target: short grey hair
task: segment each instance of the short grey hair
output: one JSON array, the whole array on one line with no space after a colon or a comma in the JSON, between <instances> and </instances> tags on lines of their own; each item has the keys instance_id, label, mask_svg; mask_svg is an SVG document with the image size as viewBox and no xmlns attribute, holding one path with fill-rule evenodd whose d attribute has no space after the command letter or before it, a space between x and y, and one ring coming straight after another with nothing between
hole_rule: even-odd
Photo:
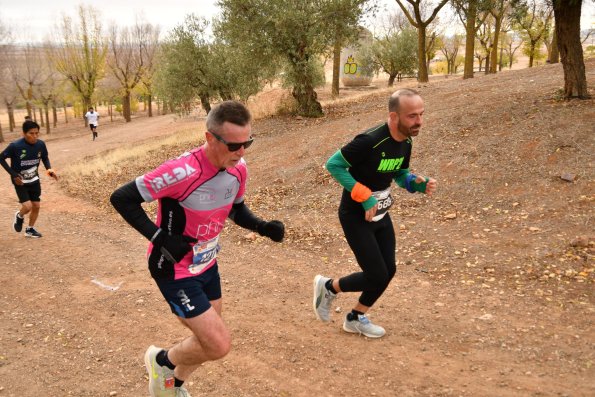
<instances>
[{"instance_id":1,"label":"short grey hair","mask_svg":"<svg viewBox=\"0 0 595 397\"><path fill-rule=\"evenodd\" d=\"M388 108L389 112L399 112L399 102L400 97L405 96L411 97L416 96L420 96L419 92L413 89L405 88L395 91L390 97L388 103Z\"/></svg>"},{"instance_id":2,"label":"short grey hair","mask_svg":"<svg viewBox=\"0 0 595 397\"><path fill-rule=\"evenodd\" d=\"M226 121L239 126L245 126L251 122L252 118L250 113L244 104L238 101L228 100L230 101L225 101L219 104L208 113L206 120L207 131L217 133L215 134L220 134L223 125Z\"/></svg>"}]
</instances>

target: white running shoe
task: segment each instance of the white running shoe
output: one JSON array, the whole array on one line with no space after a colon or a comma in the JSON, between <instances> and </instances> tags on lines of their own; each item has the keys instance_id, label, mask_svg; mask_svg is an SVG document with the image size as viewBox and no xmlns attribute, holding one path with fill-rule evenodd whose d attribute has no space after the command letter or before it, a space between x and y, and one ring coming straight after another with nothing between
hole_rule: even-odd
<instances>
[{"instance_id":1,"label":"white running shoe","mask_svg":"<svg viewBox=\"0 0 595 397\"><path fill-rule=\"evenodd\" d=\"M165 366L160 366L156 361L156 355L163 349L151 345L147 350L144 357L145 364L149 378L149 390L151 397L177 397L177 391L175 390L174 371Z\"/></svg>"},{"instance_id":2,"label":"white running shoe","mask_svg":"<svg viewBox=\"0 0 595 397\"><path fill-rule=\"evenodd\" d=\"M382 327L374 324L368 319L366 315L359 315L357 320L348 321L346 316L343 326L343 330L350 333L355 333L362 334L370 338L379 338L385 335L385 329Z\"/></svg>"},{"instance_id":3,"label":"white running shoe","mask_svg":"<svg viewBox=\"0 0 595 397\"><path fill-rule=\"evenodd\" d=\"M187 390L182 386L180 387L176 387L175 389L176 393L175 396L178 397L191 397L191 396Z\"/></svg>"},{"instance_id":4,"label":"white running shoe","mask_svg":"<svg viewBox=\"0 0 595 397\"><path fill-rule=\"evenodd\" d=\"M316 275L314 279L313 310L314 309L317 318L321 321L326 322L330 322L330 314L332 302L333 302L337 295L333 293L326 288L325 283L331 279L320 275Z\"/></svg>"}]
</instances>

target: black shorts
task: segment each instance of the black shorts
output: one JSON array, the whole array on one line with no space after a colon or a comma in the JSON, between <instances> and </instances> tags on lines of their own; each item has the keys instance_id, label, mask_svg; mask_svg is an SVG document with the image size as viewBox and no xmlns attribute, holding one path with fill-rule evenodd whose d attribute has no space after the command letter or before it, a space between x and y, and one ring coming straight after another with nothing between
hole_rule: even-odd
<instances>
[{"instance_id":1,"label":"black shorts","mask_svg":"<svg viewBox=\"0 0 595 397\"><path fill-rule=\"evenodd\" d=\"M208 310L211 306L210 301L220 299L222 295L220 277L217 263L205 272L197 276L174 280L155 280L156 283L165 299L168 303L173 313L178 316L184 318L190 318L198 316Z\"/></svg>"},{"instance_id":2,"label":"black shorts","mask_svg":"<svg viewBox=\"0 0 595 397\"><path fill-rule=\"evenodd\" d=\"M89 124L90 130L92 131L98 126L94 124Z\"/></svg>"},{"instance_id":3,"label":"black shorts","mask_svg":"<svg viewBox=\"0 0 595 397\"><path fill-rule=\"evenodd\" d=\"M14 185L16 193L18 197L20 203L27 202L25 201L39 202L41 194L41 185L38 181L33 183L31 183L20 185Z\"/></svg>"}]
</instances>

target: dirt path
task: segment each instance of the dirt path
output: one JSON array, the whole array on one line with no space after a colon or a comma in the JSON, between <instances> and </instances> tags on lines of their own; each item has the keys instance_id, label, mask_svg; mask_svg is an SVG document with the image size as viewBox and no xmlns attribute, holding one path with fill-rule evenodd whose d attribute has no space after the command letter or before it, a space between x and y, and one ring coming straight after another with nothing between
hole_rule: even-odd
<instances>
[{"instance_id":1,"label":"dirt path","mask_svg":"<svg viewBox=\"0 0 595 397\"><path fill-rule=\"evenodd\" d=\"M559 84L561 68L549 67L533 74L523 71L476 79L472 82L446 81L422 88L428 108L427 126L416 141L414 167L434 176L443 184L435 200L400 194L401 200L392 215L398 234L399 273L371 315L389 331L380 341L342 333L341 318L356 300L354 295L340 295L331 325L317 323L311 309L311 280L316 273L338 276L358 268L342 238L335 212L340 190L322 171L323 160L354 134L385 118L385 94L334 109L322 120L268 119L257 122L258 142L247 156L252 176L249 188L251 204L261 216L284 219L291 235L283 245L244 238L246 233L232 226L224 236L221 265L224 293L224 317L234 336L232 352L222 361L205 364L188 384L193 396L589 396L595 394L592 274L578 274L594 266L587 247L571 248L570 239L592 233L593 163L588 154L592 152L593 103L563 105L545 100L543 92L553 92ZM89 201L69 197L45 177L43 206L38 225L45 237L32 241L10 231L16 201L7 177L0 178L1 255L0 328L0 396L110 396L147 396L142 356L148 344L169 345L188 334L173 318L148 274L143 258L146 244L136 232ZM96 143L89 136L51 139L48 145L54 168L61 170L72 160L145 139L153 139L196 121L173 122L166 116L154 119L139 119L129 125L104 126ZM585 165L575 184L561 184L553 172L578 169L573 164ZM496 103L501 114L486 115L486 105ZM558 127L544 111L555 107ZM574 129L570 132L560 127L572 120ZM502 135L515 145L502 145ZM595 64L588 67L591 83Z\"/></svg>"}]
</instances>

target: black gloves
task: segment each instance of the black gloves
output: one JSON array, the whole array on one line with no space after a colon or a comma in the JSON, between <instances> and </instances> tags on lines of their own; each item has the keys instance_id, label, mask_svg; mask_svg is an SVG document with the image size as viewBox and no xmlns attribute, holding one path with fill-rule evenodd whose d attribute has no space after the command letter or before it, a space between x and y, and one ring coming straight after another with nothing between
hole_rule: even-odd
<instances>
[{"instance_id":1,"label":"black gloves","mask_svg":"<svg viewBox=\"0 0 595 397\"><path fill-rule=\"evenodd\" d=\"M161 230L153 242L153 245L158 248L168 261L174 264L180 261L192 248L191 243L196 243L198 239L182 235L168 235L166 231Z\"/></svg>"},{"instance_id":2,"label":"black gloves","mask_svg":"<svg viewBox=\"0 0 595 397\"><path fill-rule=\"evenodd\" d=\"M266 222L264 221L258 224L257 229L258 233L262 236L268 237L276 242L282 242L284 235L284 224L277 220L272 220L274 221Z\"/></svg>"}]
</instances>

